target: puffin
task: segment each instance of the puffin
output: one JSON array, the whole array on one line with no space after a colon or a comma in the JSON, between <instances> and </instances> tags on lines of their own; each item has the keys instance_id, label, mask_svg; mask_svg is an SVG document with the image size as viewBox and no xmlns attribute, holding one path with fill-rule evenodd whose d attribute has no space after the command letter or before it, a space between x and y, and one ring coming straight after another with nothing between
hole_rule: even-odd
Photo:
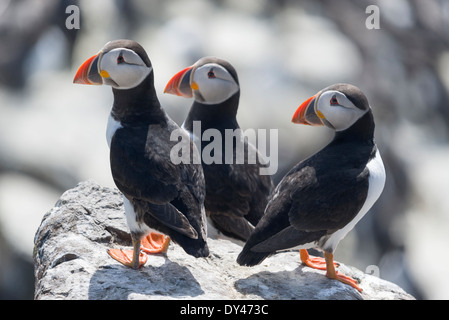
<instances>
[{"instance_id":1,"label":"puffin","mask_svg":"<svg viewBox=\"0 0 449 320\"><path fill-rule=\"evenodd\" d=\"M344 83L329 86L303 102L295 112L292 119L292 123L314 126L327 126L336 132L330 143L313 155L294 166L282 179L276 187L268 203L263 216L237 258L238 265L251 266L259 264L270 255L282 250L299 249L301 262L310 267L326 271L326 276L349 285L361 292L357 281L335 270L338 263L334 261L333 255L338 244L369 210L377 200L383 191L386 175L383 163L374 138L375 125L372 110L364 93L356 86ZM312 248L323 252L324 258L310 256L306 250Z\"/></svg>"},{"instance_id":2,"label":"puffin","mask_svg":"<svg viewBox=\"0 0 449 320\"><path fill-rule=\"evenodd\" d=\"M221 237L242 245L247 240L262 216L270 194L274 188L271 175L260 174L260 169L265 165L259 161L250 161L248 155L252 154L257 155L256 159L262 159L256 147L250 143L244 136L237 120L237 111L239 106L240 90L239 82L236 70L228 61L216 57L208 56L200 59L191 66L184 69L173 76L167 84L164 93L195 99L182 126L190 135L197 145L202 155L201 160L206 182L206 192L205 205L210 237ZM214 152L221 152L221 156L214 153L214 161L205 159L208 155L206 149L208 145L200 140L205 141L204 136L210 129L217 130L220 134L222 149ZM235 137L233 141L225 139L227 132L233 132ZM238 157L242 155L239 150L244 150L243 161L237 162ZM231 143L233 147L226 150L226 145ZM238 144L245 149L238 149Z\"/></svg>"},{"instance_id":3,"label":"puffin","mask_svg":"<svg viewBox=\"0 0 449 320\"><path fill-rule=\"evenodd\" d=\"M141 45L132 40L122 39L108 42L98 53L85 61L79 68L74 79L74 83L90 85L111 85L114 98L107 125L106 135L110 153L110 163L113 180L122 194L126 219L130 231L133 246L132 250L108 249L109 256L127 266L137 269L144 265L147 259L146 253L154 253L165 252L171 239L182 247L186 253L196 257L206 257L210 254L207 244L206 221L204 205L205 191L204 174L201 165L192 163L173 164L169 153L176 142L170 140L171 133L175 130L183 132L189 140L188 135L169 117L161 106L155 91L153 66L146 52ZM190 142L191 153L199 157L198 151L194 144Z\"/></svg>"}]
</instances>

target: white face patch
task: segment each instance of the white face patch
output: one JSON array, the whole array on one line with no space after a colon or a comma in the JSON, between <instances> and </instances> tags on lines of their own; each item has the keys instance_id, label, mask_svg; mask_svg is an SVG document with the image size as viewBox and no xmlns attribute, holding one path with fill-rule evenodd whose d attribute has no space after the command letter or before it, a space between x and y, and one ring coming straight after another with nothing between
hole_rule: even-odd
<instances>
[{"instance_id":1,"label":"white face patch","mask_svg":"<svg viewBox=\"0 0 449 320\"><path fill-rule=\"evenodd\" d=\"M117 89L130 89L135 87L141 83L149 74L152 70L152 68L147 66L137 53L129 49L123 48L116 48L102 55L99 65L99 72L103 79L104 84L108 84Z\"/></svg>"},{"instance_id":2,"label":"white face patch","mask_svg":"<svg viewBox=\"0 0 449 320\"><path fill-rule=\"evenodd\" d=\"M225 101L239 91L239 86L228 71L221 65L214 63L209 63L196 69L193 74L191 81L194 97L196 101L205 104L218 104Z\"/></svg>"},{"instance_id":3,"label":"white face patch","mask_svg":"<svg viewBox=\"0 0 449 320\"><path fill-rule=\"evenodd\" d=\"M347 129L366 113L369 110L362 110L354 105L344 94L338 91L330 90L331 91L326 91L320 95L315 106L315 111L320 118L324 115L324 119L323 123L329 126L329 124L337 131L341 131Z\"/></svg>"}]
</instances>

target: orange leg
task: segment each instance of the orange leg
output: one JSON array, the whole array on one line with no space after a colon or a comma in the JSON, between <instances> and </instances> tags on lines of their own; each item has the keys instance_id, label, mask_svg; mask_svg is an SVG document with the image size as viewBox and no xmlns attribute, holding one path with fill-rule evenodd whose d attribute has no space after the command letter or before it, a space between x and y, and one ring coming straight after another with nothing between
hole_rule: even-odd
<instances>
[{"instance_id":1,"label":"orange leg","mask_svg":"<svg viewBox=\"0 0 449 320\"><path fill-rule=\"evenodd\" d=\"M324 258L318 257L310 257L306 249L300 249L300 255L302 263L308 266L309 267L320 270L327 270L326 260ZM338 262L333 262L334 265L337 266L339 265Z\"/></svg>"},{"instance_id":2,"label":"orange leg","mask_svg":"<svg viewBox=\"0 0 449 320\"><path fill-rule=\"evenodd\" d=\"M134 269L138 269L146 263L147 259L147 255L140 251L140 240L138 240L133 237L133 250L112 249L108 249L108 253L112 258L125 265Z\"/></svg>"},{"instance_id":3,"label":"orange leg","mask_svg":"<svg viewBox=\"0 0 449 320\"><path fill-rule=\"evenodd\" d=\"M350 277L344 275L335 270L333 259L333 254L331 253L325 252L324 254L327 267L327 269L326 276L331 279L334 279L349 285L356 289L360 292L362 292L362 290L357 284L356 280L355 280Z\"/></svg>"},{"instance_id":4,"label":"orange leg","mask_svg":"<svg viewBox=\"0 0 449 320\"><path fill-rule=\"evenodd\" d=\"M148 254L161 253L163 253L167 251L170 241L170 237L162 235L162 234L151 232L150 234L145 237L141 240L141 250Z\"/></svg>"}]
</instances>

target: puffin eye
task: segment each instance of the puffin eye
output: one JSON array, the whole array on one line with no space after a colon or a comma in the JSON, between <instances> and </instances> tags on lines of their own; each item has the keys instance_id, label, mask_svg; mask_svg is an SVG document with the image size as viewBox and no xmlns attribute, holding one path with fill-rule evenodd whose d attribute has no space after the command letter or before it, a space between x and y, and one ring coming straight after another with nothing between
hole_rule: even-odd
<instances>
[{"instance_id":1,"label":"puffin eye","mask_svg":"<svg viewBox=\"0 0 449 320\"><path fill-rule=\"evenodd\" d=\"M125 62L125 60L123 56L121 55L120 54L117 58L117 64L120 64Z\"/></svg>"},{"instance_id":2,"label":"puffin eye","mask_svg":"<svg viewBox=\"0 0 449 320\"><path fill-rule=\"evenodd\" d=\"M214 72L212 68L207 74L207 75L209 79L214 78L216 77Z\"/></svg>"},{"instance_id":3,"label":"puffin eye","mask_svg":"<svg viewBox=\"0 0 449 320\"><path fill-rule=\"evenodd\" d=\"M330 105L333 106L339 105L339 103L336 97L336 95L333 95L331 99L330 100Z\"/></svg>"}]
</instances>

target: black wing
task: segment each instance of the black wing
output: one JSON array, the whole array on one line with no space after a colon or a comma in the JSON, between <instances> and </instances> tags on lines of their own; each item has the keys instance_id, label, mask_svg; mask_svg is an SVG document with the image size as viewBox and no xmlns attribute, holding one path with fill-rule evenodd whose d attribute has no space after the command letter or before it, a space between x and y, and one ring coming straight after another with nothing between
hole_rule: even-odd
<instances>
[{"instance_id":1,"label":"black wing","mask_svg":"<svg viewBox=\"0 0 449 320\"><path fill-rule=\"evenodd\" d=\"M149 125L140 127L127 127L118 129L114 135L111 144L111 152L110 159L113 178L117 186L128 198L137 200L141 203L147 202L147 212L165 225L192 238L198 237L192 230L185 215L196 210L186 206L196 205L197 211L204 199L205 193L205 185L201 166L192 164L174 164L170 158L170 150L178 141L170 141L170 132L165 125ZM196 200L194 204L180 201L180 199L192 198Z\"/></svg>"},{"instance_id":2,"label":"black wing","mask_svg":"<svg viewBox=\"0 0 449 320\"><path fill-rule=\"evenodd\" d=\"M352 169L356 171L335 171L329 168L317 172L311 160L297 164L282 180L274 191L263 217L245 246L238 259L239 264L254 265L263 260L268 254L276 251L290 248L318 240L324 235L343 227L355 217L365 201L368 189L368 169Z\"/></svg>"},{"instance_id":3,"label":"black wing","mask_svg":"<svg viewBox=\"0 0 449 320\"><path fill-rule=\"evenodd\" d=\"M171 201L177 196L182 185L187 185L190 191L200 200L204 198L204 183L202 170L200 165L186 164L174 164L170 158L170 150L178 142L170 140L170 130L160 125L150 125L136 128L122 128L117 130L111 142L111 149L110 158L112 175L117 186L123 193L131 197L148 201L155 204L164 204Z\"/></svg>"},{"instance_id":4,"label":"black wing","mask_svg":"<svg viewBox=\"0 0 449 320\"><path fill-rule=\"evenodd\" d=\"M309 232L313 231L326 230L330 232L342 228L352 220L357 214L365 202L368 190L368 185L369 171L366 167L362 170L358 169L354 169L338 171L328 171L324 174L316 174L313 167L306 167L301 172L299 179L304 178L306 175L314 179L306 185L300 185L292 191L291 195L292 201L292 205L289 214L289 221L296 229Z\"/></svg>"},{"instance_id":5,"label":"black wing","mask_svg":"<svg viewBox=\"0 0 449 320\"><path fill-rule=\"evenodd\" d=\"M207 195L205 203L207 210L216 227L226 235L236 237L242 240L246 241L253 230L253 226L257 224L262 216L270 194L273 188L271 176L265 175L260 175L261 163L248 163L248 159L245 157L245 163L236 163L236 156L234 153L234 159L232 164L213 164L204 166L204 172L206 180L207 191ZM252 148L251 152L258 152L251 144L245 144L245 150Z\"/></svg>"}]
</instances>

